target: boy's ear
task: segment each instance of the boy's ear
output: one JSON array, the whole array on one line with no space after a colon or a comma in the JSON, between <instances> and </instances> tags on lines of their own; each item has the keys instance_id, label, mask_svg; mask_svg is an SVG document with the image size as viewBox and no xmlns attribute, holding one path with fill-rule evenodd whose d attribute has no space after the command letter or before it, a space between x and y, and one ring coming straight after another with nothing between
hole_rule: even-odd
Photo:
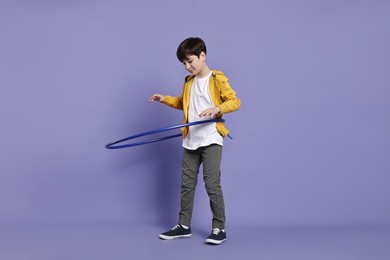
<instances>
[{"instance_id":1,"label":"boy's ear","mask_svg":"<svg viewBox=\"0 0 390 260\"><path fill-rule=\"evenodd\" d=\"M203 63L206 59L206 55L204 51L203 50L200 54L200 58Z\"/></svg>"}]
</instances>

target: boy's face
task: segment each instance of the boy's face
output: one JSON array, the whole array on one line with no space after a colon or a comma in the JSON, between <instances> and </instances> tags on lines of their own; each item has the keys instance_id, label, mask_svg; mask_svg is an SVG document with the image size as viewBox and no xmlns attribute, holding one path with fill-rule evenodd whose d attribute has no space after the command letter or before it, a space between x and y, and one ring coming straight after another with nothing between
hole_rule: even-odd
<instances>
[{"instance_id":1,"label":"boy's face","mask_svg":"<svg viewBox=\"0 0 390 260\"><path fill-rule=\"evenodd\" d=\"M191 55L187 56L187 59L183 61L183 64L186 70L192 75L196 75L200 73L203 69L205 65L205 60L206 56L204 52L201 52L200 56L199 54L199 57L195 55Z\"/></svg>"}]
</instances>

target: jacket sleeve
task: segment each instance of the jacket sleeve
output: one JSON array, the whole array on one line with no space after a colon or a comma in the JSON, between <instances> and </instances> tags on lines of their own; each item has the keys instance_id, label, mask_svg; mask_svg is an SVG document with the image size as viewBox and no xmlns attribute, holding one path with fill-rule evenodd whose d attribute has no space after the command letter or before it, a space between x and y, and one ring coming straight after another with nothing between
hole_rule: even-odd
<instances>
[{"instance_id":1,"label":"jacket sleeve","mask_svg":"<svg viewBox=\"0 0 390 260\"><path fill-rule=\"evenodd\" d=\"M170 96L168 95L163 98L165 98L163 102L164 104L168 105L168 106L179 110L183 110L183 94L179 95L181 96L176 97Z\"/></svg>"},{"instance_id":2,"label":"jacket sleeve","mask_svg":"<svg viewBox=\"0 0 390 260\"><path fill-rule=\"evenodd\" d=\"M220 90L221 104L217 105L220 108L221 112L219 113L224 114L232 112L233 112L239 109L241 105L241 103L240 99L236 96L236 92L232 89L227 78L222 76L222 80L221 78L219 83L220 87Z\"/></svg>"}]
</instances>

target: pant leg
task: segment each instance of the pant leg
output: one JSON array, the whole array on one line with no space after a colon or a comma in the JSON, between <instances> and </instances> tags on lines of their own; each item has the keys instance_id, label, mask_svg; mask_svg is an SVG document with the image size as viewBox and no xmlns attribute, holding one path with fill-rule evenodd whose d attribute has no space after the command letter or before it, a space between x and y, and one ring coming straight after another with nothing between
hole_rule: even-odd
<instances>
[{"instance_id":1,"label":"pant leg","mask_svg":"<svg viewBox=\"0 0 390 260\"><path fill-rule=\"evenodd\" d=\"M210 201L210 205L213 217L212 222L212 228L217 228L224 229L226 220L225 213L225 208L223 195L220 178L221 174L220 168L222 156L222 146L214 144L203 148L202 156L203 166L203 176L205 184L206 190L208 194Z\"/></svg>"},{"instance_id":2,"label":"pant leg","mask_svg":"<svg viewBox=\"0 0 390 260\"><path fill-rule=\"evenodd\" d=\"M181 207L179 215L179 223L190 227L191 222L194 202L194 196L195 190L197 183L197 179L201 162L201 155L199 149L195 150L189 150L184 148L182 162L182 171L181 194Z\"/></svg>"}]
</instances>

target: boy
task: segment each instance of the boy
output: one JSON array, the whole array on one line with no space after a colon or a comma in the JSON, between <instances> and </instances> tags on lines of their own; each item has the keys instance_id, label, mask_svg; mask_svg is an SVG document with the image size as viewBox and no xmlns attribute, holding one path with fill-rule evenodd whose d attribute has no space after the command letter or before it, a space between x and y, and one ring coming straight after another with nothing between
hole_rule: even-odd
<instances>
[{"instance_id":1,"label":"boy","mask_svg":"<svg viewBox=\"0 0 390 260\"><path fill-rule=\"evenodd\" d=\"M192 215L195 189L200 166L203 162L203 177L209 198L212 215L212 232L205 243L220 244L226 240L224 199L220 182L220 168L222 153L223 140L229 133L223 122L197 125L180 129L183 136L182 180L181 185L181 207L178 224L170 230L159 235L160 239L172 239L192 236L190 226ZM202 39L190 37L183 41L177 49L177 57L191 75L186 77L182 93L179 97L166 96L159 94L154 94L148 102L158 101L171 107L185 111L183 123L191 122L214 118L221 118L223 114L235 111L240 108L240 100L236 97L236 93L230 86L228 80L222 72L210 69L206 63L206 45Z\"/></svg>"}]
</instances>

